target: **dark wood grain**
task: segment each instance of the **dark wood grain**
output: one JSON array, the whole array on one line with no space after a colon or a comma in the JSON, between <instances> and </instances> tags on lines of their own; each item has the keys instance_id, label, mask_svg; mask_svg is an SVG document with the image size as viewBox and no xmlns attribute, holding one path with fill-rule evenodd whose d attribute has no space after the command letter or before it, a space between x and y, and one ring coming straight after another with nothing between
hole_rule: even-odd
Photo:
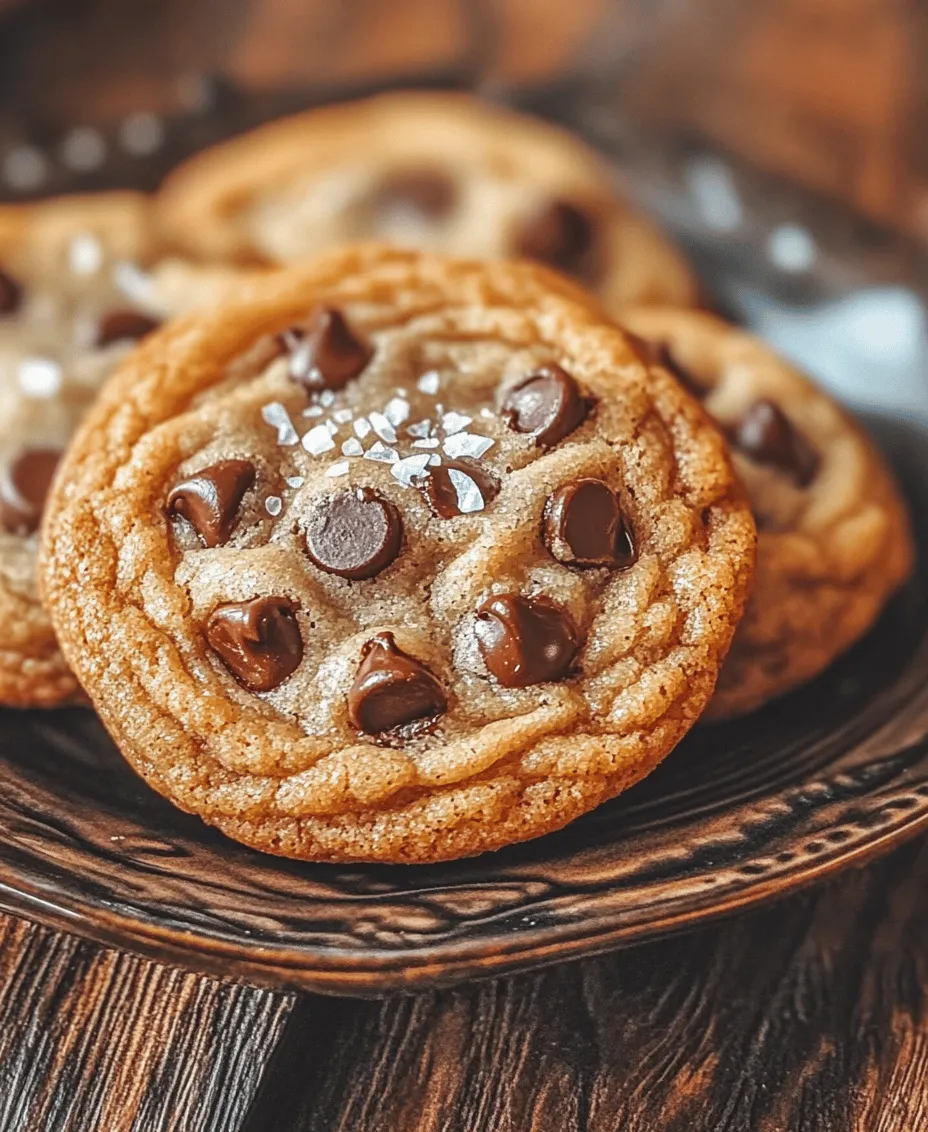
<instances>
[{"instance_id":1,"label":"dark wood grain","mask_svg":"<svg viewBox=\"0 0 928 1132\"><path fill-rule=\"evenodd\" d=\"M163 1130L224 1132L239 1129L291 1007L291 999L241 986L226 985L88 944L12 918L0 918L0 1131L11 1132L156 1132Z\"/></svg>"},{"instance_id":2,"label":"dark wood grain","mask_svg":"<svg viewBox=\"0 0 928 1132\"><path fill-rule=\"evenodd\" d=\"M819 891L699 933L525 976L384 1003L300 999L279 1056L286 1067L259 1096L245 1129L251 1132L530 1132L703 1132L915 1132L928 1127L928 909L923 898L928 878L928 843L922 842L863 872L849 874Z\"/></svg>"}]
</instances>

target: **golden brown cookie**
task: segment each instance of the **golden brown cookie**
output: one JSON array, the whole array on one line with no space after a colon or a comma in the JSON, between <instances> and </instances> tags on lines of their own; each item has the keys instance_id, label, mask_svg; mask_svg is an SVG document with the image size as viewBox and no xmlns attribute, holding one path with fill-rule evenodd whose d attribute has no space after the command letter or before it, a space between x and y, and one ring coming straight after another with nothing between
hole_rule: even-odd
<instances>
[{"instance_id":1,"label":"golden brown cookie","mask_svg":"<svg viewBox=\"0 0 928 1132\"><path fill-rule=\"evenodd\" d=\"M215 287L216 273L167 262L150 274L139 267L152 256L150 210L142 195L119 193L0 208L0 702L17 706L50 705L75 695L76 683L59 651L47 616L38 601L35 574L37 532L46 491L60 455L76 423L115 363L169 312L189 308Z\"/></svg>"},{"instance_id":2,"label":"golden brown cookie","mask_svg":"<svg viewBox=\"0 0 928 1132\"><path fill-rule=\"evenodd\" d=\"M618 197L610 171L587 145L559 128L463 94L395 93L303 113L261 128L194 157L168 178L156 202L163 230L182 252L204 258L282 264L302 260L347 241L374 239L471 258L532 258L571 275L594 291L613 312L630 303L692 304L696 299L695 280L682 258L650 223Z\"/></svg>"},{"instance_id":3,"label":"golden brown cookie","mask_svg":"<svg viewBox=\"0 0 928 1132\"><path fill-rule=\"evenodd\" d=\"M623 322L650 344L653 355L701 400L729 437L735 464L751 499L758 528L758 558L752 597L706 715L718 718L744 713L818 674L871 626L889 597L911 572L913 553L908 517L892 477L878 453L857 425L826 395L755 338L706 314L653 309L629 312Z\"/></svg>"},{"instance_id":4,"label":"golden brown cookie","mask_svg":"<svg viewBox=\"0 0 928 1132\"><path fill-rule=\"evenodd\" d=\"M429 861L474 854L556 829L647 775L689 729L708 701L744 602L754 555L754 524L720 436L699 407L661 369L649 373L620 331L550 272L522 264L477 264L369 247L329 255L313 266L269 276L220 309L183 320L154 335L124 363L80 429L51 496L44 533L43 589L66 654L124 755L156 789L237 839L268 852L314 860Z\"/></svg>"}]
</instances>

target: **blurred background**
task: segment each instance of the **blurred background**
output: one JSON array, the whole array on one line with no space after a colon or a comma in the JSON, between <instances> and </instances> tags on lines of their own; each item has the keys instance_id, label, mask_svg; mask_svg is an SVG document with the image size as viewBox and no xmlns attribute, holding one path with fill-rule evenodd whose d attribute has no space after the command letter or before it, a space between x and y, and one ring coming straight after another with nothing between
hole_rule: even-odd
<instances>
[{"instance_id":1,"label":"blurred background","mask_svg":"<svg viewBox=\"0 0 928 1132\"><path fill-rule=\"evenodd\" d=\"M928 291L928 5L914 0L141 0L0 0L0 197L10 200L80 189L120 186L152 187L185 154L280 113L385 85L466 86L568 123L611 155L628 191L677 234L697 261L716 305L760 330L853 402L872 408L875 373L880 379L880 407L925 412L928 365L925 301Z\"/></svg>"}]
</instances>

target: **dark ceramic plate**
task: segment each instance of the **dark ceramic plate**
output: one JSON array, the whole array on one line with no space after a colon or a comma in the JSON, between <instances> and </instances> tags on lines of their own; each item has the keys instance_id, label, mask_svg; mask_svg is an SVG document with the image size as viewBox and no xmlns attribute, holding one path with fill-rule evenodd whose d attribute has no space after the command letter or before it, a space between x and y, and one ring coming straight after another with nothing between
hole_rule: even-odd
<instances>
[{"instance_id":1,"label":"dark ceramic plate","mask_svg":"<svg viewBox=\"0 0 928 1132\"><path fill-rule=\"evenodd\" d=\"M228 841L157 797L127 768L90 712L0 713L0 907L65 929L215 974L334 993L370 994L435 985L538 965L639 940L773 897L850 863L859 863L928 825L928 580L924 572L896 599L869 637L814 684L741 722L699 729L643 784L557 835L472 861L417 868L306 866L263 856ZM899 431L890 444L902 471L923 476L928 440ZM928 517L928 490L906 475L916 516Z\"/></svg>"}]
</instances>

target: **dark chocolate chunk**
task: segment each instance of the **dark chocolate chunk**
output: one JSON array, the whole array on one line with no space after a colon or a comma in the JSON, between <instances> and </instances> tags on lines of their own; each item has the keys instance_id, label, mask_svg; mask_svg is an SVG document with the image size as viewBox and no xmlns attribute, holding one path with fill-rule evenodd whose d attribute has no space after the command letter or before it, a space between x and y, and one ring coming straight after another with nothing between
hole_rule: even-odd
<instances>
[{"instance_id":1,"label":"dark chocolate chunk","mask_svg":"<svg viewBox=\"0 0 928 1132\"><path fill-rule=\"evenodd\" d=\"M465 458L458 460L444 460L442 464L428 469L429 475L415 480L415 486L419 488L425 496L432 512L438 517L445 519L453 518L463 513L460 509L458 491L449 472L454 471L462 473L471 479L479 491L485 506L498 495L500 488L499 481L490 473L482 468L474 461Z\"/></svg>"},{"instance_id":2,"label":"dark chocolate chunk","mask_svg":"<svg viewBox=\"0 0 928 1132\"><path fill-rule=\"evenodd\" d=\"M545 596L531 598L516 594L501 594L488 599L477 610L476 633L478 644L488 670L505 687L521 687L563 679L567 675L579 645L577 630L566 610Z\"/></svg>"},{"instance_id":3,"label":"dark chocolate chunk","mask_svg":"<svg viewBox=\"0 0 928 1132\"><path fill-rule=\"evenodd\" d=\"M516 254L550 265L568 274L589 278L596 274L596 227L590 215L575 204L565 200L552 200L547 202L525 220L517 238Z\"/></svg>"},{"instance_id":4,"label":"dark chocolate chunk","mask_svg":"<svg viewBox=\"0 0 928 1132\"><path fill-rule=\"evenodd\" d=\"M353 726L367 734L381 734L403 728L416 722L421 726L444 712L447 706L447 697L440 683L427 667L398 648L391 632L380 632L364 644L362 651L362 659L348 694L349 719Z\"/></svg>"},{"instance_id":5,"label":"dark chocolate chunk","mask_svg":"<svg viewBox=\"0 0 928 1132\"><path fill-rule=\"evenodd\" d=\"M819 453L773 401L762 399L754 403L730 431L731 442L753 461L775 467L793 478L800 488L807 486L816 475L820 462Z\"/></svg>"},{"instance_id":6,"label":"dark chocolate chunk","mask_svg":"<svg viewBox=\"0 0 928 1132\"><path fill-rule=\"evenodd\" d=\"M508 392L503 405L503 418L514 431L533 435L537 445L548 447L556 444L580 425L592 409L594 401L582 393L576 380L557 364L548 364L530 374Z\"/></svg>"},{"instance_id":7,"label":"dark chocolate chunk","mask_svg":"<svg viewBox=\"0 0 928 1132\"><path fill-rule=\"evenodd\" d=\"M0 479L0 525L9 532L24 535L32 533L38 528L46 499L56 468L62 454L58 448L25 448L9 462L3 470Z\"/></svg>"},{"instance_id":8,"label":"dark chocolate chunk","mask_svg":"<svg viewBox=\"0 0 928 1132\"><path fill-rule=\"evenodd\" d=\"M159 327L159 321L143 313L129 309L117 309L108 312L101 317L97 330L96 345L101 348L118 341L135 341L140 340Z\"/></svg>"},{"instance_id":9,"label":"dark chocolate chunk","mask_svg":"<svg viewBox=\"0 0 928 1132\"><path fill-rule=\"evenodd\" d=\"M615 492L606 483L594 478L582 478L562 486L548 498L544 512L543 531L545 542L556 559L569 565L623 568L630 566L635 558L633 544Z\"/></svg>"},{"instance_id":10,"label":"dark chocolate chunk","mask_svg":"<svg viewBox=\"0 0 928 1132\"><path fill-rule=\"evenodd\" d=\"M221 604L212 611L205 629L205 636L210 646L238 682L252 692L270 692L285 681L298 667L303 655L303 643L292 602L283 597L259 597L246 602Z\"/></svg>"},{"instance_id":11,"label":"dark chocolate chunk","mask_svg":"<svg viewBox=\"0 0 928 1132\"><path fill-rule=\"evenodd\" d=\"M328 389L335 391L340 390L363 371L372 357L372 351L356 336L339 310L332 308L321 308L313 314L308 330L295 328L281 335L281 340L290 353L290 377L310 392Z\"/></svg>"},{"instance_id":12,"label":"dark chocolate chunk","mask_svg":"<svg viewBox=\"0 0 928 1132\"><path fill-rule=\"evenodd\" d=\"M255 466L249 461L242 459L228 459L209 466L174 487L169 496L167 506L169 514L179 515L191 523L203 544L209 548L225 544L231 533L244 495L256 480Z\"/></svg>"},{"instance_id":13,"label":"dark chocolate chunk","mask_svg":"<svg viewBox=\"0 0 928 1132\"><path fill-rule=\"evenodd\" d=\"M454 180L442 169L424 166L396 170L385 178L377 191L376 204L379 211L386 213L413 211L430 220L437 220L448 214L454 206L457 194Z\"/></svg>"},{"instance_id":14,"label":"dark chocolate chunk","mask_svg":"<svg viewBox=\"0 0 928 1132\"><path fill-rule=\"evenodd\" d=\"M23 295L21 285L11 276L0 268L0 315L10 314L15 312L21 304Z\"/></svg>"},{"instance_id":15,"label":"dark chocolate chunk","mask_svg":"<svg viewBox=\"0 0 928 1132\"><path fill-rule=\"evenodd\" d=\"M355 580L371 578L391 564L398 554L402 539L402 521L397 507L368 488L358 488L344 491L322 499L309 516L305 535L307 552L311 560L324 571Z\"/></svg>"}]
</instances>

